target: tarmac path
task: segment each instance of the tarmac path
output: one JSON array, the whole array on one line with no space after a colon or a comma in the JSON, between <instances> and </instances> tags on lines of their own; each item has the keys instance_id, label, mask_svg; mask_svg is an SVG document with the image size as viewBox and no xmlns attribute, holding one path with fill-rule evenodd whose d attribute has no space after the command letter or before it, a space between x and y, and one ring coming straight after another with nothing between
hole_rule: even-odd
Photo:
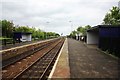
<instances>
[{"instance_id":1,"label":"tarmac path","mask_svg":"<svg viewBox=\"0 0 120 80\"><path fill-rule=\"evenodd\" d=\"M118 76L120 76L118 73L119 73L118 70L120 70L120 65L118 65L118 60L110 56L105 54L98 50L94 48L90 48L88 47L82 42L71 39L68 38L68 47L69 59L70 73L70 77L73 78L118 78Z\"/></svg>"}]
</instances>

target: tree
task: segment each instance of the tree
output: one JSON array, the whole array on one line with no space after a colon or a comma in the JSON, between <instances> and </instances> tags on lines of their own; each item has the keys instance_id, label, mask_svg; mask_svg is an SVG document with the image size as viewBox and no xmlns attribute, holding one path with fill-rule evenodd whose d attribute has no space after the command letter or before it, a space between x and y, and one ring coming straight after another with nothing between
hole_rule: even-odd
<instances>
[{"instance_id":1,"label":"tree","mask_svg":"<svg viewBox=\"0 0 120 80\"><path fill-rule=\"evenodd\" d=\"M13 34L14 25L12 21L2 20L1 22L0 20L0 25L3 25L1 26L2 28L2 37L12 38Z\"/></svg>"},{"instance_id":2,"label":"tree","mask_svg":"<svg viewBox=\"0 0 120 80\"><path fill-rule=\"evenodd\" d=\"M30 31L32 34L32 38L35 38L36 36L36 30L33 26L30 30Z\"/></svg>"},{"instance_id":3,"label":"tree","mask_svg":"<svg viewBox=\"0 0 120 80\"><path fill-rule=\"evenodd\" d=\"M45 32L40 29L37 29L34 27L31 28L27 26L18 26L20 25L14 26L14 25L12 21L2 20L0 20L0 29L2 29L2 37L12 38L13 36L13 32L31 32L32 34L32 38L37 39L35 38L40 39L45 39L47 35L49 38L53 37L57 37L60 35L54 32Z\"/></svg>"},{"instance_id":4,"label":"tree","mask_svg":"<svg viewBox=\"0 0 120 80\"><path fill-rule=\"evenodd\" d=\"M119 7L112 7L112 8L109 13L106 14L104 20L103 18L104 24L111 25L116 25L120 24L120 11Z\"/></svg>"},{"instance_id":5,"label":"tree","mask_svg":"<svg viewBox=\"0 0 120 80\"><path fill-rule=\"evenodd\" d=\"M78 32L74 30L74 32L73 30L70 34L70 37L75 38L75 37L77 33Z\"/></svg>"},{"instance_id":6,"label":"tree","mask_svg":"<svg viewBox=\"0 0 120 80\"><path fill-rule=\"evenodd\" d=\"M47 38L57 37L61 36L57 33L53 32L47 32Z\"/></svg>"},{"instance_id":7,"label":"tree","mask_svg":"<svg viewBox=\"0 0 120 80\"><path fill-rule=\"evenodd\" d=\"M20 27L16 28L16 31L19 32L30 32L30 28L27 26L19 26Z\"/></svg>"},{"instance_id":8,"label":"tree","mask_svg":"<svg viewBox=\"0 0 120 80\"><path fill-rule=\"evenodd\" d=\"M77 28L77 31L83 34L85 31L85 29L81 26Z\"/></svg>"},{"instance_id":9,"label":"tree","mask_svg":"<svg viewBox=\"0 0 120 80\"><path fill-rule=\"evenodd\" d=\"M86 25L85 28L85 30L87 30L91 28L91 26L90 25Z\"/></svg>"},{"instance_id":10,"label":"tree","mask_svg":"<svg viewBox=\"0 0 120 80\"><path fill-rule=\"evenodd\" d=\"M2 32L2 21L0 19L0 32ZM2 33L0 33L0 37L2 37Z\"/></svg>"},{"instance_id":11,"label":"tree","mask_svg":"<svg viewBox=\"0 0 120 80\"><path fill-rule=\"evenodd\" d=\"M83 27L82 26L78 27L77 30L78 33L83 33L81 34L86 35L86 31L92 27L89 25L87 25Z\"/></svg>"}]
</instances>

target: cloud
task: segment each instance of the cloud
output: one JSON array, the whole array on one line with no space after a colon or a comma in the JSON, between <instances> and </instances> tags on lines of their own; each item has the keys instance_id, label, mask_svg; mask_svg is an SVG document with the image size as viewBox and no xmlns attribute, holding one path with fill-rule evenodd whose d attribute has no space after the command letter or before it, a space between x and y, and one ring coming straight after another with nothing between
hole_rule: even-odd
<instances>
[{"instance_id":1,"label":"cloud","mask_svg":"<svg viewBox=\"0 0 120 80\"><path fill-rule=\"evenodd\" d=\"M13 20L16 25L18 24L21 25L27 25L31 27L34 26L34 27L42 29L46 31L52 31L60 33L64 33L64 35L70 33L71 29L75 30L78 26L82 26L89 25L87 24L94 26L92 25L97 25L101 23L105 15L109 10L113 6L117 6L119 0L99 0L63 0L18 0L5 0L3 1L2 2L2 19L4 19ZM71 23L68 21L72 21ZM49 22L51 23L46 23ZM72 24L72 28L71 26Z\"/></svg>"}]
</instances>

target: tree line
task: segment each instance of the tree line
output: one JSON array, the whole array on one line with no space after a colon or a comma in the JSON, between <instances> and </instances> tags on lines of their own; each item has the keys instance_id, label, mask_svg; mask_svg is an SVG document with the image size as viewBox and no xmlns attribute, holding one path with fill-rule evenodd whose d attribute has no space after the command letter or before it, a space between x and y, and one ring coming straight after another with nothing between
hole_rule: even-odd
<instances>
[{"instance_id":1,"label":"tree line","mask_svg":"<svg viewBox=\"0 0 120 80\"><path fill-rule=\"evenodd\" d=\"M110 11L106 14L104 19L102 20L104 21L103 24L110 25L120 25L120 8L115 6L113 6L111 10L110 8Z\"/></svg>"},{"instance_id":2,"label":"tree line","mask_svg":"<svg viewBox=\"0 0 120 80\"><path fill-rule=\"evenodd\" d=\"M86 31L92 27L89 25L85 25L87 26L80 26L75 30L71 32L69 36L74 38L76 35L77 33L77 35L80 34L83 36L86 36Z\"/></svg>"},{"instance_id":3,"label":"tree line","mask_svg":"<svg viewBox=\"0 0 120 80\"><path fill-rule=\"evenodd\" d=\"M29 26L23 26L15 25L12 21L4 20L0 20L0 25L2 26L0 26L2 30L2 37L5 38L13 38L13 32L31 32L32 34L32 38L35 39L44 39L54 37L56 37L61 36L57 33L53 32L46 32L40 29L36 29L35 27L30 28Z\"/></svg>"}]
</instances>

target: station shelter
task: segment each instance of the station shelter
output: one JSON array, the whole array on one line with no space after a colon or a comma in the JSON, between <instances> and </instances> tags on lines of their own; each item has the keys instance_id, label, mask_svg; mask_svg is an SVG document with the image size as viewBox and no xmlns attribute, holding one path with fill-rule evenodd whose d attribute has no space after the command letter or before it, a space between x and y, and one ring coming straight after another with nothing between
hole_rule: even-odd
<instances>
[{"instance_id":1,"label":"station shelter","mask_svg":"<svg viewBox=\"0 0 120 80\"><path fill-rule=\"evenodd\" d=\"M22 42L31 41L32 39L32 35L31 34L33 33L27 32L14 32L14 39L20 42Z\"/></svg>"},{"instance_id":2,"label":"station shelter","mask_svg":"<svg viewBox=\"0 0 120 80\"><path fill-rule=\"evenodd\" d=\"M107 50L111 52L112 54L112 52L117 53L118 56L118 52L120 56L120 25L97 25L99 26L95 26L88 30L87 31L87 44L96 44L100 49L101 47L101 49L106 51Z\"/></svg>"}]
</instances>

